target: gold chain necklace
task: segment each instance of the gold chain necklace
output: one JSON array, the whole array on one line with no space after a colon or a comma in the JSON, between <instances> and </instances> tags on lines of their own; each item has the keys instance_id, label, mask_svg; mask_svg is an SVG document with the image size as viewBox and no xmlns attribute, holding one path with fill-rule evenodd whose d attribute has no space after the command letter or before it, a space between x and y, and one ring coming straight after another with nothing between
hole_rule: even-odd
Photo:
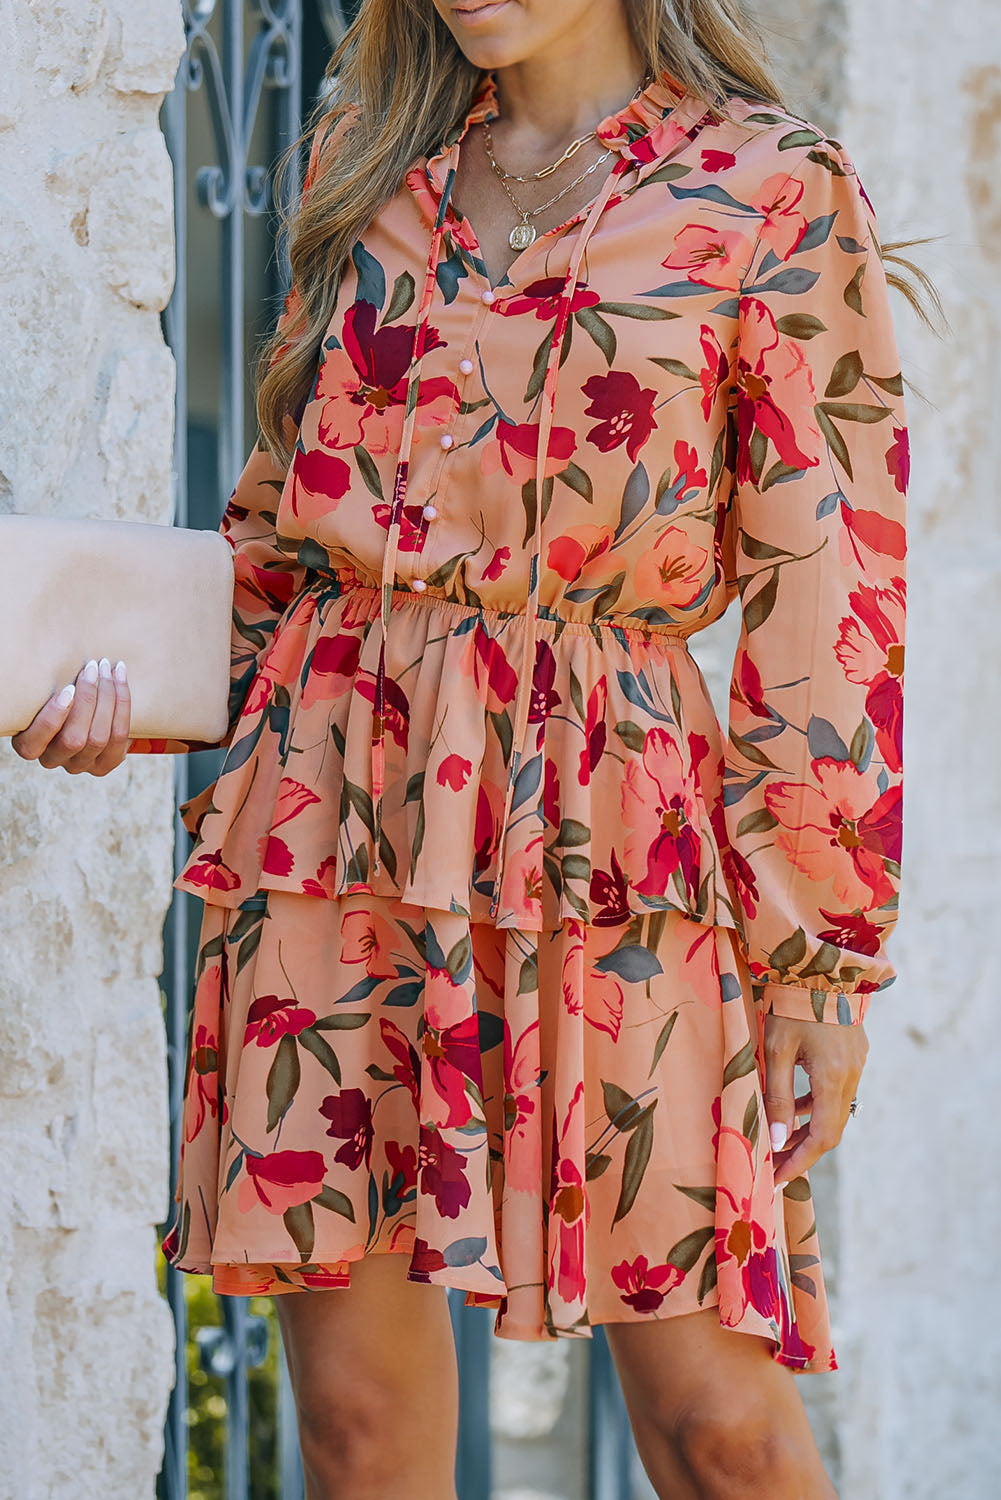
<instances>
[{"instance_id":1,"label":"gold chain necklace","mask_svg":"<svg viewBox=\"0 0 1001 1500\"><path fill-rule=\"evenodd\" d=\"M609 147L587 168L559 192L538 207L528 209L519 203L504 179L503 174L499 174L502 187L522 220L511 229L509 236L509 244L513 250L521 251L529 247L537 237L536 227L529 221L551 207L596 170L612 153ZM484 144L492 167L497 172L497 165L484 136Z\"/></svg>"},{"instance_id":2,"label":"gold chain necklace","mask_svg":"<svg viewBox=\"0 0 1001 1500\"><path fill-rule=\"evenodd\" d=\"M552 206L585 180L612 154L612 148L606 149L594 162L558 193L536 208L526 209L517 199L508 185L508 181L526 182L546 177L571 158L582 145L596 136L596 130L571 142L559 159L535 173L520 176L504 170L495 158L492 148L492 137L488 121L482 121L484 146L491 168L520 217L520 222L513 227L509 235L509 246L518 252L529 247L537 237L536 227L530 221ZM633 102L651 81L651 75L647 73L628 102Z\"/></svg>"}]
</instances>

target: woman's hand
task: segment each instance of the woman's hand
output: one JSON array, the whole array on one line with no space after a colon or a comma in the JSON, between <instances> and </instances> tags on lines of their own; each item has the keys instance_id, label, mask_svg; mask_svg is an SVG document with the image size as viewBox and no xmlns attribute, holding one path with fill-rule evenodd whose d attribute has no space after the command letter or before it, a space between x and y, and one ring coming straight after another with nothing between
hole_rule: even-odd
<instances>
[{"instance_id":1,"label":"woman's hand","mask_svg":"<svg viewBox=\"0 0 1001 1500\"><path fill-rule=\"evenodd\" d=\"M815 1021L801 1021L769 1014L765 1021L765 1106L776 1164L775 1183L784 1183L797 1178L840 1141L870 1046L861 1024L843 1026ZM810 1077L810 1093L794 1099L794 1068L798 1062ZM807 1124L796 1127L796 1116L808 1115Z\"/></svg>"},{"instance_id":2,"label":"woman's hand","mask_svg":"<svg viewBox=\"0 0 1001 1500\"><path fill-rule=\"evenodd\" d=\"M12 745L17 754L26 760L36 760L46 768L62 767L71 774L89 773L96 776L105 776L122 762L128 750L131 703L125 665L120 661L113 670L107 657L99 662L92 660L81 670L75 681L50 698L27 728L12 738Z\"/></svg>"}]
</instances>

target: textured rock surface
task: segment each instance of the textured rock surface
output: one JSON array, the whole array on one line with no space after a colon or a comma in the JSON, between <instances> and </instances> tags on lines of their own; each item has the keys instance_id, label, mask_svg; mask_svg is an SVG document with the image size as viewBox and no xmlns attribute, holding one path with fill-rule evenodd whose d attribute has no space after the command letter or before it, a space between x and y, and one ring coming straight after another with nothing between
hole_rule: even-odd
<instances>
[{"instance_id":1,"label":"textured rock surface","mask_svg":"<svg viewBox=\"0 0 1001 1500\"><path fill-rule=\"evenodd\" d=\"M4 740L0 745L0 1375L0 1494L23 1500L135 1500L153 1496L171 1371L172 1327L154 1282L154 1225L165 1216L168 1166L165 1049L156 976L161 966L160 926L170 892L171 764L132 762L101 782L22 764ZM158 323L174 275L170 172L157 121L159 96L171 82L183 38L176 0L0 0L6 63L0 73L0 510L169 519L173 368Z\"/></svg>"}]
</instances>

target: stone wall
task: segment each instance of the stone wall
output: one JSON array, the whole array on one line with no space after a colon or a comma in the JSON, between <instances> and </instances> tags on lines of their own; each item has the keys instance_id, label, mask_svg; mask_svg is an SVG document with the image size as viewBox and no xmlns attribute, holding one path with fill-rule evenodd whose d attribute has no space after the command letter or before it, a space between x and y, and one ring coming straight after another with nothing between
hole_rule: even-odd
<instances>
[{"instance_id":1,"label":"stone wall","mask_svg":"<svg viewBox=\"0 0 1001 1500\"><path fill-rule=\"evenodd\" d=\"M154 1493L171 1372L172 1326L154 1283L154 1225L165 1215L167 1194L166 1068L157 976L161 963L160 928L171 888L171 764L136 760L102 781L26 766L0 741L0 1383L0 1494L21 1500L139 1500ZM174 364L161 339L159 316L173 281L171 174L156 114L181 52L182 29L177 0L0 0L0 352L0 511L169 520Z\"/></svg>"}]
</instances>

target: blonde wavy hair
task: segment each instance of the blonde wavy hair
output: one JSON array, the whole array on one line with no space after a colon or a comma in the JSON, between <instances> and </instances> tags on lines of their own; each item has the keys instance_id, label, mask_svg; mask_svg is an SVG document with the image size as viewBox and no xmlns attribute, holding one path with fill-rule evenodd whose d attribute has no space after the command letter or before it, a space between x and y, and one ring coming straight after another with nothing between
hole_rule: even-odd
<instances>
[{"instance_id":1,"label":"blonde wavy hair","mask_svg":"<svg viewBox=\"0 0 1001 1500\"><path fill-rule=\"evenodd\" d=\"M295 313L263 346L258 372L257 414L264 445L283 467L291 461L290 433L311 391L322 341L334 311L341 271L357 238L399 187L414 160L435 150L467 111L483 73L466 58L430 0L366 0L335 51L325 73L331 89L322 96L302 136L285 154L279 168L280 181L296 170L302 148L323 119L335 120L349 101L358 108L349 151L336 153L301 202L287 216L283 226L297 298ZM785 107L761 34L743 0L624 0L633 36L649 73L667 73L684 88L704 99L716 120L725 117L727 98L735 94L781 108ZM880 248L889 283L901 291L925 322L932 326L918 286L941 315L941 303L927 274L899 253L926 239L886 242Z\"/></svg>"}]
</instances>

